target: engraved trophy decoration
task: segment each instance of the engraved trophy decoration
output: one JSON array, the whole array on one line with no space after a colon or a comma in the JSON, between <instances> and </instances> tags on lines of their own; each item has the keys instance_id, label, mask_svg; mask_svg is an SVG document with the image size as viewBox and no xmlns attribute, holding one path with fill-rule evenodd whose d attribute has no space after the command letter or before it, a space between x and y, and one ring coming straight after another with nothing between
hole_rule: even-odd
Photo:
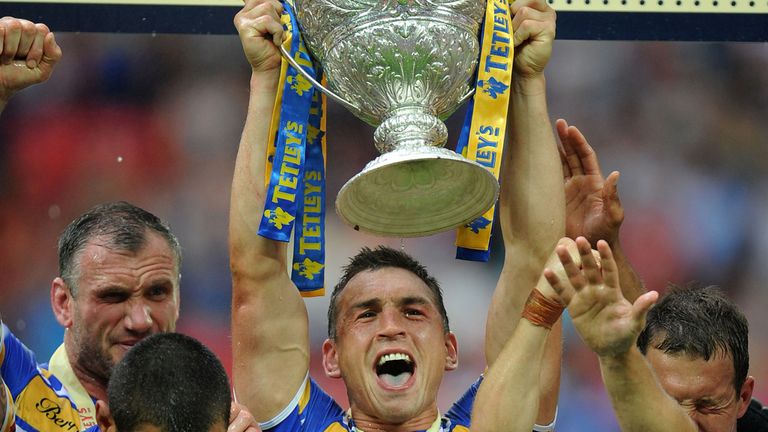
<instances>
[{"instance_id":1,"label":"engraved trophy decoration","mask_svg":"<svg viewBox=\"0 0 768 432\"><path fill-rule=\"evenodd\" d=\"M382 154L344 185L337 196L336 211L344 221L358 229L381 235L408 237L428 235L464 225L486 212L497 200L499 185L492 173L479 164L443 147L447 140L447 129L443 121L472 95L470 83L476 67L480 48L477 35L485 10L485 2L476 0L295 0L296 15L305 43L326 73L328 88L324 88L309 76L305 75L313 84L365 122L377 127L374 134L375 145ZM284 49L283 54L289 62L296 63Z\"/></svg>"}]
</instances>

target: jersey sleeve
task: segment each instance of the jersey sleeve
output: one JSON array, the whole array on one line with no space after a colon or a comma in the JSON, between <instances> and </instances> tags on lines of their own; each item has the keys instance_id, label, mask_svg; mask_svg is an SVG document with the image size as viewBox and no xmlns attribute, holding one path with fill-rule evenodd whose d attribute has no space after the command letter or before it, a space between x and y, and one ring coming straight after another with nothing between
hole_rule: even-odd
<instances>
[{"instance_id":1,"label":"jersey sleeve","mask_svg":"<svg viewBox=\"0 0 768 432\"><path fill-rule=\"evenodd\" d=\"M302 431L321 432L341 432L349 430L347 426L342 408L308 376L290 404L279 414L274 418L259 425L264 432L298 432Z\"/></svg>"},{"instance_id":2,"label":"jersey sleeve","mask_svg":"<svg viewBox=\"0 0 768 432\"><path fill-rule=\"evenodd\" d=\"M34 354L10 331L6 325L2 324L1 328L2 334L2 343L0 346L0 375L14 399L25 387L31 378L37 374L37 363Z\"/></svg>"},{"instance_id":3,"label":"jersey sleeve","mask_svg":"<svg viewBox=\"0 0 768 432\"><path fill-rule=\"evenodd\" d=\"M452 425L457 426L462 426L466 428L470 428L472 408L479 387L484 377L480 376L461 397L457 402L456 401L446 414L446 418L450 419Z\"/></svg>"}]
</instances>

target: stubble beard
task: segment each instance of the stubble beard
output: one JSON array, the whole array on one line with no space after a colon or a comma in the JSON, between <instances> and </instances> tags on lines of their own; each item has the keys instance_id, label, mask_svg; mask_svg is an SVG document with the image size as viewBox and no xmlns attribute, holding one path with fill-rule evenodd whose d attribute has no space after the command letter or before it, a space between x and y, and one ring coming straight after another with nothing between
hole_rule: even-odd
<instances>
[{"instance_id":1,"label":"stubble beard","mask_svg":"<svg viewBox=\"0 0 768 432\"><path fill-rule=\"evenodd\" d=\"M79 349L75 356L77 366L106 387L115 364L114 361L106 350L101 348L98 342L84 336L78 331L73 332L75 344Z\"/></svg>"}]
</instances>

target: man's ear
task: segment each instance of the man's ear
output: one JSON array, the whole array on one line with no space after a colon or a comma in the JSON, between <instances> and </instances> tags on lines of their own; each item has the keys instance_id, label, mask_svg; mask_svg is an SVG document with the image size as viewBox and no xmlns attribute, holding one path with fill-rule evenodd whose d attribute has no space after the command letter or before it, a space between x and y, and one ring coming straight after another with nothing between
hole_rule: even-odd
<instances>
[{"instance_id":1,"label":"man's ear","mask_svg":"<svg viewBox=\"0 0 768 432\"><path fill-rule=\"evenodd\" d=\"M338 354L335 343L331 339L326 339L323 344L322 351L323 349L323 365L326 375L331 378L341 378L341 374L338 359Z\"/></svg>"},{"instance_id":2,"label":"man's ear","mask_svg":"<svg viewBox=\"0 0 768 432\"><path fill-rule=\"evenodd\" d=\"M754 388L754 384L755 380L752 376L748 376L744 382L742 386L738 395L739 399L740 406L739 407L738 418L741 418L745 413L751 403L752 395Z\"/></svg>"},{"instance_id":3,"label":"man's ear","mask_svg":"<svg viewBox=\"0 0 768 432\"><path fill-rule=\"evenodd\" d=\"M99 427L100 432L117 432L108 404L102 400L98 400L95 405L96 411L96 420Z\"/></svg>"},{"instance_id":4,"label":"man's ear","mask_svg":"<svg viewBox=\"0 0 768 432\"><path fill-rule=\"evenodd\" d=\"M64 280L60 277L56 277L52 282L50 295L51 299L51 305L56 319L61 326L65 328L69 328L72 326L74 302L70 288Z\"/></svg>"},{"instance_id":5,"label":"man's ear","mask_svg":"<svg viewBox=\"0 0 768 432\"><path fill-rule=\"evenodd\" d=\"M445 370L448 371L455 370L458 366L458 344L457 339L454 333L448 332L445 337L446 357Z\"/></svg>"}]
</instances>

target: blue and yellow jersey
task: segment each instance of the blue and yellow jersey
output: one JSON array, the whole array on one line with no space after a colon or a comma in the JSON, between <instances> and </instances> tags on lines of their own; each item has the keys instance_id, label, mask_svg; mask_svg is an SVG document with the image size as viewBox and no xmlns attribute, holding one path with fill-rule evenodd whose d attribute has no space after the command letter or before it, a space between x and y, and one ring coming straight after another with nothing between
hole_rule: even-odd
<instances>
[{"instance_id":1,"label":"blue and yellow jersey","mask_svg":"<svg viewBox=\"0 0 768 432\"><path fill-rule=\"evenodd\" d=\"M294 399L288 407L274 419L259 425L264 431L277 432L296 432L300 431L323 432L350 432L359 431L350 416L326 393L308 376L304 383ZM455 403L445 416L438 418L428 430L420 432L465 432L469 431L471 407L481 380L477 380L459 401Z\"/></svg>"},{"instance_id":2,"label":"blue and yellow jersey","mask_svg":"<svg viewBox=\"0 0 768 432\"><path fill-rule=\"evenodd\" d=\"M12 399L15 410L15 430L19 432L79 432L83 429L78 410L63 384L45 368L38 365L34 354L15 337L6 326L2 324L2 344L0 344L0 373Z\"/></svg>"},{"instance_id":3,"label":"blue and yellow jersey","mask_svg":"<svg viewBox=\"0 0 768 432\"><path fill-rule=\"evenodd\" d=\"M265 423L261 423L260 427L266 432L364 432L355 427L354 422L349 413L344 410L308 376L294 398L285 410L273 419ZM438 417L429 429L415 432L469 432L470 428L472 407L479 387L482 381L480 376L450 409L444 416ZM554 430L555 420L551 424L546 426L534 425L533 432L549 432Z\"/></svg>"}]
</instances>

